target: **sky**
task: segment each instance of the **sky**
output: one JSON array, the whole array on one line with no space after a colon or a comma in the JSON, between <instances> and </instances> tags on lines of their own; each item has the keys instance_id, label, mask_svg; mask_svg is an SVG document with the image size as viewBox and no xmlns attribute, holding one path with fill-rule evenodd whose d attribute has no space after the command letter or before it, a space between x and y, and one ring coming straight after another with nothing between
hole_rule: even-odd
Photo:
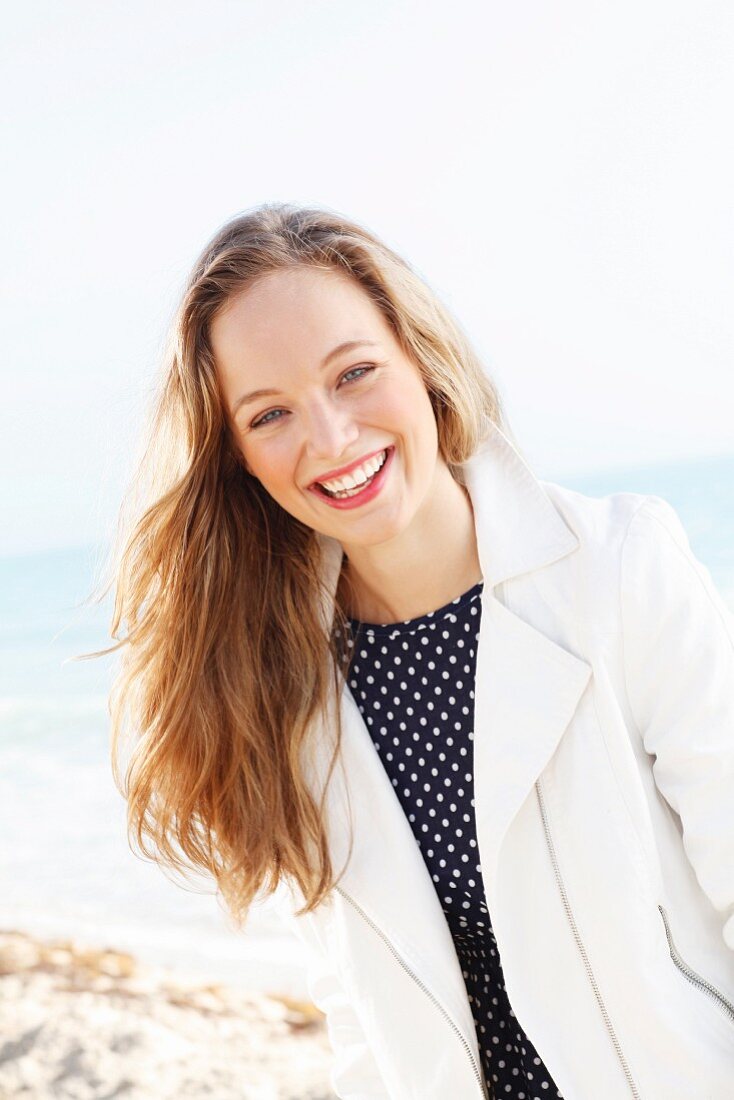
<instances>
[{"instance_id":1,"label":"sky","mask_svg":"<svg viewBox=\"0 0 734 1100\"><path fill-rule=\"evenodd\" d=\"M511 428L538 476L558 481L592 471L734 452L734 209L734 65L734 7L727 2L660 0L444 3L400 0L129 2L124 5L30 2L6 8L0 52L2 115L2 400L0 416L0 555L101 542L109 537L133 469L165 335L188 270L204 244L228 217L266 200L311 203L337 210L368 226L405 257L455 314L499 389Z\"/></svg>"}]
</instances>

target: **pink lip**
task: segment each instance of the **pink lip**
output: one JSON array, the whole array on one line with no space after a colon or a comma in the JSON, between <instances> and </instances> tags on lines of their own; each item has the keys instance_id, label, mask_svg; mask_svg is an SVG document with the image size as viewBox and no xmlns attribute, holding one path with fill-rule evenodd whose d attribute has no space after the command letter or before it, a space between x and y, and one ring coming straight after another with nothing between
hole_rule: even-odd
<instances>
[{"instance_id":1,"label":"pink lip","mask_svg":"<svg viewBox=\"0 0 734 1100\"><path fill-rule=\"evenodd\" d=\"M309 490L318 496L320 500L337 509L347 509L354 508L369 502L379 493L386 480L388 470L391 466L395 450L394 446L390 445L387 449L387 456L385 461L374 478L366 488L352 497L340 498L329 497L314 484Z\"/></svg>"},{"instance_id":2,"label":"pink lip","mask_svg":"<svg viewBox=\"0 0 734 1100\"><path fill-rule=\"evenodd\" d=\"M311 483L311 487L315 485L317 481L323 482L340 477L350 472L358 467L371 458L382 453L387 448L383 447L366 455L350 464L340 468L332 470L322 475Z\"/></svg>"}]
</instances>

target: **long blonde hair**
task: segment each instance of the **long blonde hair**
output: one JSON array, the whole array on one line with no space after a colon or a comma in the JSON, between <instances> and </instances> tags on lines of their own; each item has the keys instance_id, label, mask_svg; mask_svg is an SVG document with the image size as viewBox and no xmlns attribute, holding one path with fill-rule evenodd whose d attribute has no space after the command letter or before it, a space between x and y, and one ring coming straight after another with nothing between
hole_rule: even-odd
<instances>
[{"instance_id":1,"label":"long blonde hair","mask_svg":"<svg viewBox=\"0 0 734 1100\"><path fill-rule=\"evenodd\" d=\"M340 271L356 279L388 321L404 351L419 365L436 417L440 454L462 484L461 466L485 440L489 421L503 425L498 395L457 323L410 266L365 228L329 210L274 203L259 206L231 219L218 231L195 262L176 313L137 469L121 506L106 590L116 585L111 634L118 644L88 657L124 650L110 696L112 770L116 785L128 803L128 838L134 835L144 855L165 866L212 874L231 917L240 928L256 895L273 892L282 878L294 880L307 902L301 913L317 907L335 885L323 817L324 795L317 806L301 768L301 750L314 718L336 713L336 740L327 781L337 760L342 734L336 699L344 681L344 656L318 612L324 591L317 533L283 510L246 470L223 409L209 336L211 321L234 294L269 272L299 264ZM347 636L350 622L336 597L333 626ZM123 750L127 741L132 747L123 778Z\"/></svg>"}]
</instances>

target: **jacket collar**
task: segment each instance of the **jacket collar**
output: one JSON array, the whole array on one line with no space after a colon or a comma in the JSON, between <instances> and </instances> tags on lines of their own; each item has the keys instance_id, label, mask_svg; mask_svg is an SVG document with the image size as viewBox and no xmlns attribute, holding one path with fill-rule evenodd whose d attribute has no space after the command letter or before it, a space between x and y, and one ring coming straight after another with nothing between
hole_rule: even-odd
<instances>
[{"instance_id":1,"label":"jacket collar","mask_svg":"<svg viewBox=\"0 0 734 1100\"><path fill-rule=\"evenodd\" d=\"M497 593L498 584L550 564L573 552L580 542L506 434L493 424L487 439L462 468L474 513L479 558L484 580L475 690L474 739L474 782L477 834L482 872L494 930L501 950L502 848L507 832L569 723L591 673L590 665L510 609ZM339 762L329 782L324 806L334 872L344 871L338 885L384 933L413 970L454 1016L478 1057L474 1025L462 975L443 910L409 824L350 691L345 686L341 700L342 741ZM317 799L321 796L333 747L333 723L326 722L308 739L312 757L302 757L305 774ZM325 613L330 623L343 552L338 541L321 536L325 567Z\"/></svg>"}]
</instances>

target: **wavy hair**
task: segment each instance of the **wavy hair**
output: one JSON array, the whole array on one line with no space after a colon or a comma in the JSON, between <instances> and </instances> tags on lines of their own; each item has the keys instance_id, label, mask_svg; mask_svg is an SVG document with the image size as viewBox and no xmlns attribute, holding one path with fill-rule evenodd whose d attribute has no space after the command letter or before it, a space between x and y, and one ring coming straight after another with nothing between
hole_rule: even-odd
<instances>
[{"instance_id":1,"label":"wavy hair","mask_svg":"<svg viewBox=\"0 0 734 1100\"><path fill-rule=\"evenodd\" d=\"M233 295L265 274L299 265L336 270L356 280L381 311L405 353L418 365L433 407L441 456L462 485L462 465L485 440L489 421L504 427L499 397L461 329L418 273L366 228L327 209L270 202L231 218L211 239L194 264L173 319L137 466L121 504L106 590L116 586L110 634L118 643L89 657L123 650L110 695L112 769L116 786L127 802L128 840L134 836L143 854L163 866L211 874L235 924L241 928L258 893L272 894L283 879L295 882L307 902L299 914L316 908L336 884L324 824L325 789L317 805L304 774L302 751L316 719L336 718L336 736L326 784L337 761L342 735L337 702L345 681L346 652L333 635L349 636L350 623L337 594L330 625L323 617L322 547L316 532L283 510L248 472L228 422L217 379L209 334L212 321Z\"/></svg>"}]
</instances>

